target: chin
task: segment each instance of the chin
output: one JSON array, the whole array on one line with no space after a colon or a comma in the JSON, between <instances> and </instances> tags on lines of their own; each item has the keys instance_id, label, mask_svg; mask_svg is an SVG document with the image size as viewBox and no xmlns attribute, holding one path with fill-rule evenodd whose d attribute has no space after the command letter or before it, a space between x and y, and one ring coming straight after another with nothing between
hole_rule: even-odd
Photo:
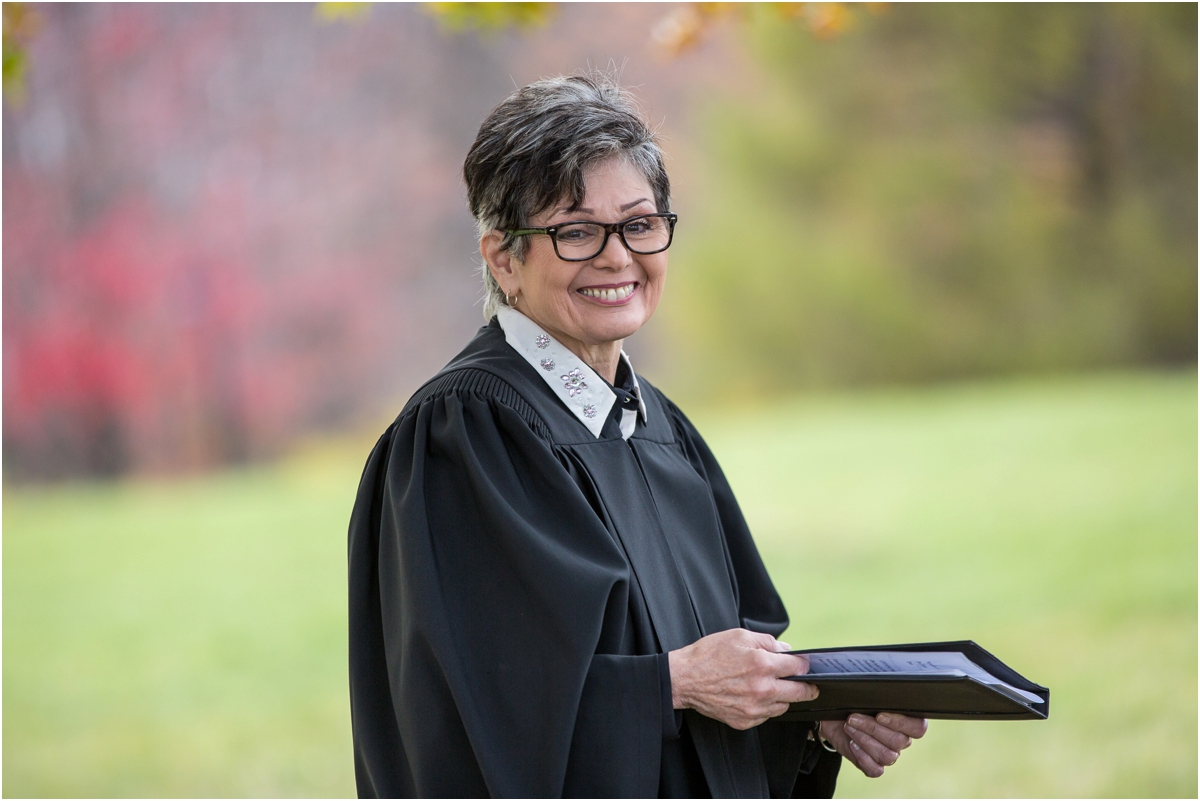
<instances>
[{"instance_id":1,"label":"chin","mask_svg":"<svg viewBox=\"0 0 1200 801\"><path fill-rule=\"evenodd\" d=\"M627 319L614 319L598 320L593 324L588 326L588 333L596 342L611 342L625 339L635 333L646 321L648 317L639 314L637 315L629 315Z\"/></svg>"},{"instance_id":2,"label":"chin","mask_svg":"<svg viewBox=\"0 0 1200 801\"><path fill-rule=\"evenodd\" d=\"M577 299L577 304L573 312L575 330L580 333L579 339L597 344L606 343L622 340L637 332L652 316L656 303L648 303L649 300L656 300L643 295L643 289L639 287L639 292L628 303L618 306L604 306Z\"/></svg>"}]
</instances>

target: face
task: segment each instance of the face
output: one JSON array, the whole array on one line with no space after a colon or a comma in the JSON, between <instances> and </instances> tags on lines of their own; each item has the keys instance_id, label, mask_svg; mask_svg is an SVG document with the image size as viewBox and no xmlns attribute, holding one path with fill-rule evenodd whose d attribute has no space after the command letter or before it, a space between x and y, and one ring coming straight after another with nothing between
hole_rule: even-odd
<instances>
[{"instance_id":1,"label":"face","mask_svg":"<svg viewBox=\"0 0 1200 801\"><path fill-rule=\"evenodd\" d=\"M518 298L515 307L576 353L607 345L621 346L619 342L636 331L654 314L664 287L668 265L667 251L649 255L636 255L627 250L617 234L610 235L602 253L585 262L569 262L558 258L549 235L529 235L524 261L518 261L496 247L500 235L493 231L492 248L484 241L483 252L503 291ZM545 227L578 219L612 224L640 214L657 212L651 186L636 168L623 160L603 163L585 172L585 197L581 207L568 211L565 203L530 220L530 227Z\"/></svg>"}]
</instances>

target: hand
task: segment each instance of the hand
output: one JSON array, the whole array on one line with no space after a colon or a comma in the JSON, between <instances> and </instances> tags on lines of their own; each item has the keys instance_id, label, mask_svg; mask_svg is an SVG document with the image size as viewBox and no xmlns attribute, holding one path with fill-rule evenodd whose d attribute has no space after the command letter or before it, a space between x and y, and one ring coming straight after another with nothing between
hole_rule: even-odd
<instances>
[{"instance_id":1,"label":"hand","mask_svg":"<svg viewBox=\"0 0 1200 801\"><path fill-rule=\"evenodd\" d=\"M927 720L893 713L881 713L873 717L859 714L852 715L845 721L822 721L820 734L868 777L877 778L883 775L885 767L895 764L901 751L911 745L912 740L921 738L927 730Z\"/></svg>"},{"instance_id":2,"label":"hand","mask_svg":"<svg viewBox=\"0 0 1200 801\"><path fill-rule=\"evenodd\" d=\"M690 708L739 730L749 729L786 711L792 702L814 700L818 693L816 686L781 678L808 673L809 665L805 657L780 653L791 648L769 635L742 629L733 629L706 636L686 647L669 653L673 706L677 709Z\"/></svg>"}]
</instances>

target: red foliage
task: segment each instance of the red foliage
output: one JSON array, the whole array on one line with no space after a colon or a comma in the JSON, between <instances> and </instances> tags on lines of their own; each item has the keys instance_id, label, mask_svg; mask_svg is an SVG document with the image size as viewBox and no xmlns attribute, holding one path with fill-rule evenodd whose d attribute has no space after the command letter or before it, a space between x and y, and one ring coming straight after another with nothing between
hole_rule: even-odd
<instances>
[{"instance_id":1,"label":"red foliage","mask_svg":"<svg viewBox=\"0 0 1200 801\"><path fill-rule=\"evenodd\" d=\"M300 433L378 417L445 362L480 323L473 234L458 173L478 122L511 89L514 73L526 80L583 66L581 40L617 41L641 49L647 39L624 33L646 27L660 12L633 7L564 9L557 33L533 41L446 36L420 7L378 5L364 25L319 24L310 6L291 4L108 4L39 5L44 24L31 45L26 104L4 110L3 228L4 468L9 479L183 469L272 455Z\"/></svg>"}]
</instances>

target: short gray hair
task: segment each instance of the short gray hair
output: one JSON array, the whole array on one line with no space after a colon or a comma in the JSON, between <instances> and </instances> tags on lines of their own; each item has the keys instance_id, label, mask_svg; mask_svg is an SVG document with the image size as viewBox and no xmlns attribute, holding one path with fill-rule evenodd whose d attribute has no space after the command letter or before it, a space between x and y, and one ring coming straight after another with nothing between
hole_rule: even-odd
<instances>
[{"instance_id":1,"label":"short gray hair","mask_svg":"<svg viewBox=\"0 0 1200 801\"><path fill-rule=\"evenodd\" d=\"M619 87L613 75L595 72L543 79L519 89L497 106L484 121L462 167L470 209L481 237L491 231L527 227L531 218L568 198L571 210L583 204L585 194L584 171L608 160L624 160L635 167L649 182L658 212L670 211L670 186L657 136L642 116L632 96ZM506 297L484 262L481 268L485 287L484 316L489 321L501 306L507 305ZM526 238L506 235L502 247L519 260L526 251Z\"/></svg>"}]
</instances>

